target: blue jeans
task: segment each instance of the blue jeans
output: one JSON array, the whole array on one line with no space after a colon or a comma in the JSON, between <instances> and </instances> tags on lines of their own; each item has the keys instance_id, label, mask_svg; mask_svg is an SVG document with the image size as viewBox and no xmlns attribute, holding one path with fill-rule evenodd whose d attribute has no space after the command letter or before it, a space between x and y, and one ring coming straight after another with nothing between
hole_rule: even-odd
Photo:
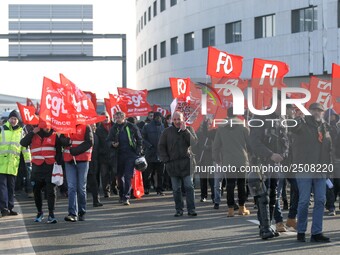
<instances>
[{"instance_id":1,"label":"blue jeans","mask_svg":"<svg viewBox=\"0 0 340 255\"><path fill-rule=\"evenodd\" d=\"M222 172L214 172L214 203L216 204L220 204L221 200L222 182L225 177L226 179L226 174Z\"/></svg>"},{"instance_id":2,"label":"blue jeans","mask_svg":"<svg viewBox=\"0 0 340 255\"><path fill-rule=\"evenodd\" d=\"M176 211L183 211L184 207L183 198L181 187L182 187L182 182L183 182L186 195L186 199L187 207L188 212L193 212L195 209L195 199L194 190L193 177L194 176L191 175L184 177L171 177L171 181L173 190L173 195L175 203Z\"/></svg>"},{"instance_id":3,"label":"blue jeans","mask_svg":"<svg viewBox=\"0 0 340 255\"><path fill-rule=\"evenodd\" d=\"M299 192L298 212L297 225L297 233L305 233L307 229L308 214L308 210L311 193L313 189L314 195L314 205L312 219L312 223L311 234L314 235L322 233L323 223L324 206L326 199L326 178L302 178L297 180Z\"/></svg>"},{"instance_id":4,"label":"blue jeans","mask_svg":"<svg viewBox=\"0 0 340 255\"><path fill-rule=\"evenodd\" d=\"M288 216L289 219L295 219L297 214L298 203L299 199L298 188L297 183L295 178L287 178L287 180L290 184L290 206ZM278 183L277 192L277 198L274 211L274 218L276 223L281 222L283 222L282 212L281 209L280 200L284 183L285 178L280 178Z\"/></svg>"},{"instance_id":5,"label":"blue jeans","mask_svg":"<svg viewBox=\"0 0 340 255\"><path fill-rule=\"evenodd\" d=\"M87 195L86 193L87 177L89 165L89 162L77 162L76 166L73 162L71 163L65 163L65 167L66 171L68 186L68 198L69 196L68 203L69 201L68 209L68 213L75 216L82 215L86 213L86 203Z\"/></svg>"}]
</instances>

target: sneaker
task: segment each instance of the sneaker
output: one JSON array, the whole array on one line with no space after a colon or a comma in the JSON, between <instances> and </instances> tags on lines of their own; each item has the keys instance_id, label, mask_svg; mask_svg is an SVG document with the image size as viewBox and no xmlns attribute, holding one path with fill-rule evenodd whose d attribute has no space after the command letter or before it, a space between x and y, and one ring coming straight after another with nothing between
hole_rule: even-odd
<instances>
[{"instance_id":1,"label":"sneaker","mask_svg":"<svg viewBox=\"0 0 340 255\"><path fill-rule=\"evenodd\" d=\"M330 242L330 238L326 237L321 233L320 234L312 235L311 236L310 241L313 242Z\"/></svg>"},{"instance_id":2,"label":"sneaker","mask_svg":"<svg viewBox=\"0 0 340 255\"><path fill-rule=\"evenodd\" d=\"M179 217L183 216L183 211L176 211L176 215L175 213L174 217Z\"/></svg>"},{"instance_id":3,"label":"sneaker","mask_svg":"<svg viewBox=\"0 0 340 255\"><path fill-rule=\"evenodd\" d=\"M123 204L129 206L130 204L129 200L127 200L129 199L125 200Z\"/></svg>"},{"instance_id":4,"label":"sneaker","mask_svg":"<svg viewBox=\"0 0 340 255\"><path fill-rule=\"evenodd\" d=\"M200 202L206 202L207 201L206 198L202 198L201 197Z\"/></svg>"},{"instance_id":5,"label":"sneaker","mask_svg":"<svg viewBox=\"0 0 340 255\"><path fill-rule=\"evenodd\" d=\"M53 224L57 223L57 219L53 216L55 215L49 215L47 221L48 224Z\"/></svg>"},{"instance_id":6,"label":"sneaker","mask_svg":"<svg viewBox=\"0 0 340 255\"><path fill-rule=\"evenodd\" d=\"M213 208L215 209L219 209L219 204L215 203Z\"/></svg>"},{"instance_id":7,"label":"sneaker","mask_svg":"<svg viewBox=\"0 0 340 255\"><path fill-rule=\"evenodd\" d=\"M102 203L98 202L96 203L95 204L94 202L93 207L101 207L104 205Z\"/></svg>"},{"instance_id":8,"label":"sneaker","mask_svg":"<svg viewBox=\"0 0 340 255\"><path fill-rule=\"evenodd\" d=\"M297 241L302 242L306 242L305 233L298 233L297 236Z\"/></svg>"},{"instance_id":9,"label":"sneaker","mask_svg":"<svg viewBox=\"0 0 340 255\"><path fill-rule=\"evenodd\" d=\"M193 217L197 216L197 213L194 211L190 211L189 213L188 211L188 216L193 216Z\"/></svg>"},{"instance_id":10,"label":"sneaker","mask_svg":"<svg viewBox=\"0 0 340 255\"><path fill-rule=\"evenodd\" d=\"M17 216L18 214L19 213L12 210L10 210L8 215L11 216Z\"/></svg>"},{"instance_id":11,"label":"sneaker","mask_svg":"<svg viewBox=\"0 0 340 255\"><path fill-rule=\"evenodd\" d=\"M85 214L79 214L78 216L78 220L81 221L85 221Z\"/></svg>"},{"instance_id":12,"label":"sneaker","mask_svg":"<svg viewBox=\"0 0 340 255\"><path fill-rule=\"evenodd\" d=\"M44 217L42 212L38 212L40 213L37 213L37 215L34 221L35 222L43 222L41 221L45 218Z\"/></svg>"},{"instance_id":13,"label":"sneaker","mask_svg":"<svg viewBox=\"0 0 340 255\"><path fill-rule=\"evenodd\" d=\"M72 222L76 222L77 220L77 216L73 215L72 216L71 214L67 216L63 219L66 221Z\"/></svg>"},{"instance_id":14,"label":"sneaker","mask_svg":"<svg viewBox=\"0 0 340 255\"><path fill-rule=\"evenodd\" d=\"M328 216L336 216L336 211L335 210L331 210L330 212L329 210Z\"/></svg>"}]
</instances>

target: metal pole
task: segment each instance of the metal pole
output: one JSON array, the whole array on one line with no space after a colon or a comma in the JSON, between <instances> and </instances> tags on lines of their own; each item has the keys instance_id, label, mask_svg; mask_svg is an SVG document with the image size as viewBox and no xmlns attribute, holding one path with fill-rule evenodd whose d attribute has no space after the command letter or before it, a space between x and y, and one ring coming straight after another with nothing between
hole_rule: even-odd
<instances>
[{"instance_id":1,"label":"metal pole","mask_svg":"<svg viewBox=\"0 0 340 255\"><path fill-rule=\"evenodd\" d=\"M122 36L122 84L123 88L126 88L127 86L127 65L126 48L126 36L124 33Z\"/></svg>"}]
</instances>

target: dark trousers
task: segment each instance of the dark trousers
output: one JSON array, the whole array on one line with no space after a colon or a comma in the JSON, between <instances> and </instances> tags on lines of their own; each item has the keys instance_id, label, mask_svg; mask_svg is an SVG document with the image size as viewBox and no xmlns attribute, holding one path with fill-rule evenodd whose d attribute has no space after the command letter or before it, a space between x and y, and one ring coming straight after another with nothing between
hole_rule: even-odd
<instances>
[{"instance_id":1,"label":"dark trousers","mask_svg":"<svg viewBox=\"0 0 340 255\"><path fill-rule=\"evenodd\" d=\"M157 183L156 192L160 192L163 191L164 173L164 164L161 162L148 162L148 166L146 170L143 173L144 190L145 189L150 189L151 185L151 179L154 174L156 174L157 178Z\"/></svg>"},{"instance_id":2,"label":"dark trousers","mask_svg":"<svg viewBox=\"0 0 340 255\"><path fill-rule=\"evenodd\" d=\"M208 184L209 184L211 192L211 199L214 200L214 178L210 178L205 176L201 176L200 179L201 197L201 199L206 198L207 200L208 196Z\"/></svg>"},{"instance_id":3,"label":"dark trousers","mask_svg":"<svg viewBox=\"0 0 340 255\"><path fill-rule=\"evenodd\" d=\"M35 204L38 212L42 212L43 200L42 193L43 189L45 191L47 196L48 210L50 214L53 214L55 210L56 200L56 185L51 182L53 167L53 165L48 165L44 163L40 166L34 165L33 163L32 170L32 175L33 189Z\"/></svg>"},{"instance_id":4,"label":"dark trousers","mask_svg":"<svg viewBox=\"0 0 340 255\"><path fill-rule=\"evenodd\" d=\"M17 176L5 174L0 174L0 209L1 211L8 210L12 210L14 206L14 194L16 177Z\"/></svg>"},{"instance_id":5,"label":"dark trousers","mask_svg":"<svg viewBox=\"0 0 340 255\"><path fill-rule=\"evenodd\" d=\"M244 206L246 199L246 195L245 178L227 178L227 201L228 207L232 208L235 204L234 197L234 192L236 184L237 182L238 196L238 201L240 206Z\"/></svg>"},{"instance_id":6,"label":"dark trousers","mask_svg":"<svg viewBox=\"0 0 340 255\"><path fill-rule=\"evenodd\" d=\"M123 156L123 155L118 157L118 161L117 174L119 193L120 199L127 200L125 199L130 199L131 187L131 180L133 176L134 172L134 165L136 158L137 157L132 155L130 156Z\"/></svg>"},{"instance_id":7,"label":"dark trousers","mask_svg":"<svg viewBox=\"0 0 340 255\"><path fill-rule=\"evenodd\" d=\"M277 190L278 180L279 179L270 177L266 179L265 184L267 188L267 192L269 199L269 216L268 214L270 221L271 221L273 217L275 205L276 203L276 198ZM261 214L258 210L258 219L260 219L261 215ZM282 212L280 211L276 212L281 215L282 215Z\"/></svg>"},{"instance_id":8,"label":"dark trousers","mask_svg":"<svg viewBox=\"0 0 340 255\"><path fill-rule=\"evenodd\" d=\"M97 168L91 168L88 173L87 179L87 183L89 190L92 194L93 200L93 204L96 204L100 202L99 195L99 189L97 179Z\"/></svg>"},{"instance_id":9,"label":"dark trousers","mask_svg":"<svg viewBox=\"0 0 340 255\"><path fill-rule=\"evenodd\" d=\"M104 195L109 195L111 191L111 185L113 182L115 187L116 182L116 174L114 170L116 170L108 163L100 163L100 171L102 186Z\"/></svg>"}]
</instances>

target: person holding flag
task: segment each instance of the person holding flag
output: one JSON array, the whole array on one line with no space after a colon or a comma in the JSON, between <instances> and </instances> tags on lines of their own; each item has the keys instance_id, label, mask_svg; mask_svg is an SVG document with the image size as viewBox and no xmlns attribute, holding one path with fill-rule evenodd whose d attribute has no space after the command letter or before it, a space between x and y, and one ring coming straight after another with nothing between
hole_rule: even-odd
<instances>
[{"instance_id":1,"label":"person holding flag","mask_svg":"<svg viewBox=\"0 0 340 255\"><path fill-rule=\"evenodd\" d=\"M85 221L86 205L86 200L87 198L86 193L87 177L89 166L89 161L91 161L92 152L92 148L94 141L92 129L89 125L78 124L76 127L76 132L66 135L61 135L60 138L62 145L65 146L63 154L64 158L68 187L68 216L65 217L65 221L76 222L77 220L81 221Z\"/></svg>"},{"instance_id":2,"label":"person holding flag","mask_svg":"<svg viewBox=\"0 0 340 255\"><path fill-rule=\"evenodd\" d=\"M45 127L45 128L36 127L25 136L25 137L21 139L20 144L25 147L30 146L32 159L32 172L31 181L34 183L33 188L35 203L38 212L34 222L41 222L44 217L42 206L43 202L42 191L44 188L47 195L49 216L48 217L47 223L57 223L54 213L56 204L56 185L51 182L54 163L58 162L60 166L62 159L61 144L59 138L54 130Z\"/></svg>"}]
</instances>

